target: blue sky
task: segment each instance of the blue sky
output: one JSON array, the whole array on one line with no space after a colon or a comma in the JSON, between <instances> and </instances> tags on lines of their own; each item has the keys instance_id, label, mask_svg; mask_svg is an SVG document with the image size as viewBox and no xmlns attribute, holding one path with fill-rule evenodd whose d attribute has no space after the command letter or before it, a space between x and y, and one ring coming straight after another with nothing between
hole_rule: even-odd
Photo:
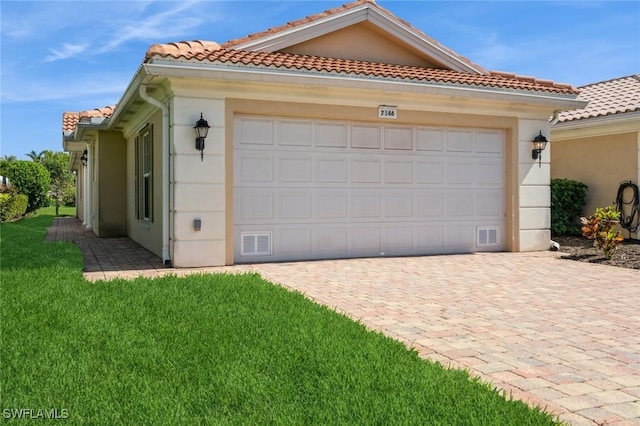
<instances>
[{"instance_id":1,"label":"blue sky","mask_svg":"<svg viewBox=\"0 0 640 426\"><path fill-rule=\"evenodd\" d=\"M279 25L344 4L348 0L326 1L157 1L151 0L129 1L20 1L2 0L0 4L1 18L1 50L0 155L14 155L23 160L29 151L62 150L61 118L64 111L80 111L116 104L141 62L148 47L153 44L198 39L222 42ZM412 1L378 0L379 4L451 49L489 70L499 70L567 83L578 86L640 72L640 1Z\"/></svg>"}]
</instances>

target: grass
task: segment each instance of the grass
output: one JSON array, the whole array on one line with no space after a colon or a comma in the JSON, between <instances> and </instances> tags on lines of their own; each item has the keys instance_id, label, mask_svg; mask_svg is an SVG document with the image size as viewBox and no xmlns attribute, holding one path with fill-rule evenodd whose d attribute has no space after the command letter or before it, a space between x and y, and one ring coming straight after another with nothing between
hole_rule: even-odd
<instances>
[{"instance_id":1,"label":"grass","mask_svg":"<svg viewBox=\"0 0 640 426\"><path fill-rule=\"evenodd\" d=\"M416 352L329 309L313 303L301 295L270 284L254 274L236 275L204 275L90 283L82 279L82 253L71 243L43 241L51 215L42 215L1 225L0 409L66 410L69 424L134 424L143 425L182 424L386 424L455 425L556 425L553 417L522 402L506 398L489 385L469 377L465 371L444 369L441 365L420 359Z\"/></svg>"},{"instance_id":2,"label":"grass","mask_svg":"<svg viewBox=\"0 0 640 426\"><path fill-rule=\"evenodd\" d=\"M76 207L60 206L59 209L58 216L69 216L74 217L76 214ZM55 216L55 206L52 205L41 209L38 212L39 215Z\"/></svg>"}]
</instances>

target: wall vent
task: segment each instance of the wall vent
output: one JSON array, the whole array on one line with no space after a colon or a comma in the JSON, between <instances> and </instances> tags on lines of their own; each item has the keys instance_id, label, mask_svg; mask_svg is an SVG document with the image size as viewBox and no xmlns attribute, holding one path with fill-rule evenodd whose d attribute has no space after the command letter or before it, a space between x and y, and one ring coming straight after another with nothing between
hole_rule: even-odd
<instances>
[{"instance_id":1,"label":"wall vent","mask_svg":"<svg viewBox=\"0 0 640 426\"><path fill-rule=\"evenodd\" d=\"M497 246L499 245L498 240L498 227L477 227L477 247L484 247Z\"/></svg>"},{"instance_id":2,"label":"wall vent","mask_svg":"<svg viewBox=\"0 0 640 426\"><path fill-rule=\"evenodd\" d=\"M272 255L272 232L249 233L247 232L241 232L241 256L249 255L253 256L258 255Z\"/></svg>"}]
</instances>

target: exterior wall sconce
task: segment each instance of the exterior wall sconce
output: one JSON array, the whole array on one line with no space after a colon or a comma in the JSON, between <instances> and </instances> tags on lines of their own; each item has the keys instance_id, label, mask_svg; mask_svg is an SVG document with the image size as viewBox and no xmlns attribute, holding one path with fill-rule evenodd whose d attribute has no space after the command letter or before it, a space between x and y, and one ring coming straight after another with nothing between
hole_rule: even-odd
<instances>
[{"instance_id":1,"label":"exterior wall sconce","mask_svg":"<svg viewBox=\"0 0 640 426\"><path fill-rule=\"evenodd\" d=\"M81 163L83 166L87 166L88 156L88 151L86 150L84 150L82 155L80 158Z\"/></svg>"},{"instance_id":2,"label":"exterior wall sconce","mask_svg":"<svg viewBox=\"0 0 640 426\"><path fill-rule=\"evenodd\" d=\"M203 116L201 112L201 117L196 123L194 127L196 134L195 144L195 148L200 151L201 155L201 161L203 161L203 152L205 148L205 139L207 136L210 127L207 121L203 119Z\"/></svg>"},{"instance_id":3,"label":"exterior wall sconce","mask_svg":"<svg viewBox=\"0 0 640 426\"><path fill-rule=\"evenodd\" d=\"M532 142L533 146L532 153L532 159L536 160L537 158L539 161L539 167L541 167L541 153L545 148L548 142L545 136L542 135L541 130L538 136L536 136Z\"/></svg>"}]
</instances>

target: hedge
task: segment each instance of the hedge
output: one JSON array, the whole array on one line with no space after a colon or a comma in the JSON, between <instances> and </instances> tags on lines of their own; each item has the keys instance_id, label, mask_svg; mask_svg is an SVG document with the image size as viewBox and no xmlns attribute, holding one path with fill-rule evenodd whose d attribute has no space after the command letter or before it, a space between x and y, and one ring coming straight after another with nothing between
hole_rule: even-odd
<instances>
[{"instance_id":1,"label":"hedge","mask_svg":"<svg viewBox=\"0 0 640 426\"><path fill-rule=\"evenodd\" d=\"M26 195L22 194L0 193L0 222L5 222L23 216L27 210L28 198Z\"/></svg>"},{"instance_id":2,"label":"hedge","mask_svg":"<svg viewBox=\"0 0 640 426\"><path fill-rule=\"evenodd\" d=\"M579 219L582 215L582 210L586 203L586 195L588 188L586 184L574 180L566 179L551 179L551 229L552 235L573 235L580 234L580 224Z\"/></svg>"}]
</instances>

